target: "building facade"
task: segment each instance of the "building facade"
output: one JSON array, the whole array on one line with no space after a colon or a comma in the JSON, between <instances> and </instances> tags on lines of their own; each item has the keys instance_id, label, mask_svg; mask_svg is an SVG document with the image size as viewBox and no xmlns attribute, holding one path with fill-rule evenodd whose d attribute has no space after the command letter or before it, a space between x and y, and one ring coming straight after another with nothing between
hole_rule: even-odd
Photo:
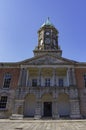
<instances>
[{"instance_id":1,"label":"building facade","mask_svg":"<svg viewBox=\"0 0 86 130\"><path fill-rule=\"evenodd\" d=\"M74 118L85 118L86 116L86 63L77 62L72 60L67 59L62 57L62 51L58 43L58 31L55 27L50 21L48 18L47 21L42 25L38 31L38 43L37 48L36 46L33 52L34 52L34 57L31 58L20 62L14 63L0 63L0 118L21 119L25 117L34 117L35 119L39 119L43 117L50 117L54 119L58 119L63 117Z\"/></svg>"}]
</instances>

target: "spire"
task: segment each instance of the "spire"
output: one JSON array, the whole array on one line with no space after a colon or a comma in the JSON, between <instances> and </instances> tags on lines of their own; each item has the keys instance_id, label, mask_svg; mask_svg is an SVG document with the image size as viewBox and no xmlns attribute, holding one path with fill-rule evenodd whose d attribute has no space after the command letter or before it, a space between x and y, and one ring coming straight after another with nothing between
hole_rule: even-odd
<instances>
[{"instance_id":1,"label":"spire","mask_svg":"<svg viewBox=\"0 0 86 130\"><path fill-rule=\"evenodd\" d=\"M43 23L42 27L47 25L52 26L54 25L51 23L49 16L46 21Z\"/></svg>"},{"instance_id":2,"label":"spire","mask_svg":"<svg viewBox=\"0 0 86 130\"><path fill-rule=\"evenodd\" d=\"M45 23L47 25L52 25L50 21L49 17L48 17Z\"/></svg>"}]
</instances>

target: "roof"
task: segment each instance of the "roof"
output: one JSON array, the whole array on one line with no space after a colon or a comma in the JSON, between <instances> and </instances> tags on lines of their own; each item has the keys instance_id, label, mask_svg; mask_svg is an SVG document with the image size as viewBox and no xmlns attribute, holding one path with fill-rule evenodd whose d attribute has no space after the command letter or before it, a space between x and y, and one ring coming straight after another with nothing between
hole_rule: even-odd
<instances>
[{"instance_id":1,"label":"roof","mask_svg":"<svg viewBox=\"0 0 86 130\"><path fill-rule=\"evenodd\" d=\"M75 65L73 66L78 67L82 66L80 67L84 66L86 69L86 62L81 63L83 62L79 62L68 59L62 57L58 57L54 55L50 54L46 53L48 54L45 54L40 56L36 56L22 61L18 62L11 62L3 63L5 62L1 63L3 62L0 63L0 68L9 67L9 68L16 67L18 68L22 65L37 65L35 66L40 65L62 65L60 66L67 65Z\"/></svg>"},{"instance_id":2,"label":"roof","mask_svg":"<svg viewBox=\"0 0 86 130\"><path fill-rule=\"evenodd\" d=\"M51 22L49 18L49 16L46 21L42 24L42 28L44 26L49 26L47 25L52 26L54 27L54 26Z\"/></svg>"}]
</instances>

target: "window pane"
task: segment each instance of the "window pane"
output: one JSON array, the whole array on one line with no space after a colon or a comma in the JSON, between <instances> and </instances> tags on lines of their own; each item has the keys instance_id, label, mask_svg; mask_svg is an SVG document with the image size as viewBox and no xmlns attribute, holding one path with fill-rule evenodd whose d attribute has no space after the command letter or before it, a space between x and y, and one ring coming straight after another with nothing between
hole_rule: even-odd
<instances>
[{"instance_id":1,"label":"window pane","mask_svg":"<svg viewBox=\"0 0 86 130\"><path fill-rule=\"evenodd\" d=\"M63 79L59 79L59 86L63 86Z\"/></svg>"},{"instance_id":2,"label":"window pane","mask_svg":"<svg viewBox=\"0 0 86 130\"><path fill-rule=\"evenodd\" d=\"M7 100L7 96L1 96L0 103L0 108L6 108Z\"/></svg>"},{"instance_id":3,"label":"window pane","mask_svg":"<svg viewBox=\"0 0 86 130\"><path fill-rule=\"evenodd\" d=\"M37 86L37 79L32 79L32 86Z\"/></svg>"},{"instance_id":4,"label":"window pane","mask_svg":"<svg viewBox=\"0 0 86 130\"><path fill-rule=\"evenodd\" d=\"M47 78L45 80L45 86L50 86L50 80L51 79Z\"/></svg>"},{"instance_id":5,"label":"window pane","mask_svg":"<svg viewBox=\"0 0 86 130\"><path fill-rule=\"evenodd\" d=\"M6 75L5 73L4 79L4 83L3 87L5 88L9 88L11 80L11 74L7 73Z\"/></svg>"}]
</instances>

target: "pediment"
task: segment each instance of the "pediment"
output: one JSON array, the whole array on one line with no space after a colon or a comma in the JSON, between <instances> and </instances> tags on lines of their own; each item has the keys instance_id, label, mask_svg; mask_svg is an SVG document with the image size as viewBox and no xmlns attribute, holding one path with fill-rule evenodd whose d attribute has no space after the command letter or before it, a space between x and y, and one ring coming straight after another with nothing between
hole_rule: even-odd
<instances>
[{"instance_id":1,"label":"pediment","mask_svg":"<svg viewBox=\"0 0 86 130\"><path fill-rule=\"evenodd\" d=\"M46 56L45 57L39 58L29 62L29 63L36 64L51 64L62 63L62 61L54 57Z\"/></svg>"},{"instance_id":2,"label":"pediment","mask_svg":"<svg viewBox=\"0 0 86 130\"><path fill-rule=\"evenodd\" d=\"M57 56L47 55L43 55L41 56L33 57L33 58L26 60L21 63L25 64L29 65L27 64L31 65L29 64L33 65L37 65L40 64L41 65L54 64L64 64L71 63L71 64L75 62L70 60L60 57L62 58L55 57Z\"/></svg>"}]
</instances>

